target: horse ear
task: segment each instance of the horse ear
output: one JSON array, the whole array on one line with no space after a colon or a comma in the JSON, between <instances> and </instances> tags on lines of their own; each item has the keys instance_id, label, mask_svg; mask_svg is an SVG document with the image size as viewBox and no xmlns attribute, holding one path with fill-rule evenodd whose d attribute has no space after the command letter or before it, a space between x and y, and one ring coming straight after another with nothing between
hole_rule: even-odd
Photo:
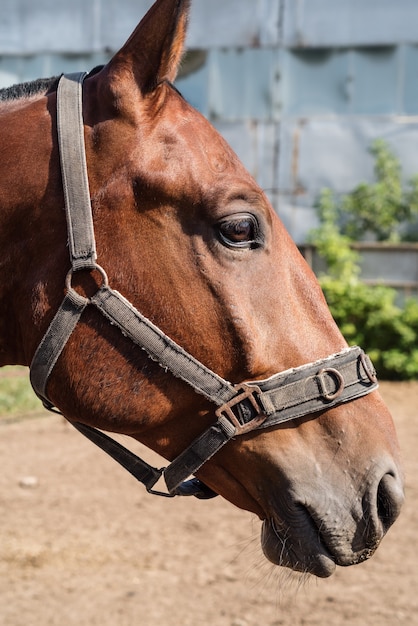
<instances>
[{"instance_id":1,"label":"horse ear","mask_svg":"<svg viewBox=\"0 0 418 626\"><path fill-rule=\"evenodd\" d=\"M124 73L129 66L133 76L143 95L152 92L164 79L174 83L184 51L187 30L187 26L191 0L157 0L150 9L121 50L114 56L111 62L112 69L123 68Z\"/></svg>"}]
</instances>

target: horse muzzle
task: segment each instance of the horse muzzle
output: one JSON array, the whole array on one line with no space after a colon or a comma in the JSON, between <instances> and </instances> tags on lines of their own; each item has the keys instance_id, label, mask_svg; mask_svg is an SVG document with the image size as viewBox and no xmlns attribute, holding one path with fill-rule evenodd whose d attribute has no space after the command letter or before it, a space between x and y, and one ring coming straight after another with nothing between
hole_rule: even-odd
<instances>
[{"instance_id":1,"label":"horse muzzle","mask_svg":"<svg viewBox=\"0 0 418 626\"><path fill-rule=\"evenodd\" d=\"M383 472L376 467L372 475L368 475L365 489L356 496L352 490L351 497L348 490L331 490L325 485L319 486L315 493L303 493L303 487L299 493L287 493L286 506L279 507L263 522L261 541L264 554L273 564L287 567L299 572L312 574L322 578L332 576L337 566L349 566L363 562L373 555L387 531L399 515L404 499L402 477L396 468L389 465ZM281 495L280 503L286 502Z\"/></svg>"}]
</instances>

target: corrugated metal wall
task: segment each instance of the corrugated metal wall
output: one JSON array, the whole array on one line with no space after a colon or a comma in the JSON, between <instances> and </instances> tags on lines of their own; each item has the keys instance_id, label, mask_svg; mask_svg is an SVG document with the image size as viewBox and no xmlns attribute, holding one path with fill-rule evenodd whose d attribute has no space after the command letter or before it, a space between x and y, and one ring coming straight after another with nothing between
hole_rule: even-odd
<instances>
[{"instance_id":1,"label":"corrugated metal wall","mask_svg":"<svg viewBox=\"0 0 418 626\"><path fill-rule=\"evenodd\" d=\"M194 0L189 41L190 51L177 85L184 95L218 127L271 198L276 209L297 242L303 242L309 229L315 224L314 202L322 186L330 186L341 192L348 191L361 180L372 178L373 163L367 149L374 138L384 137L401 157L406 177L418 171L418 0L234 0ZM62 72L90 68L107 60L129 35L142 15L153 4L151 0L40 0L2 0L0 6L0 86Z\"/></svg>"}]
</instances>

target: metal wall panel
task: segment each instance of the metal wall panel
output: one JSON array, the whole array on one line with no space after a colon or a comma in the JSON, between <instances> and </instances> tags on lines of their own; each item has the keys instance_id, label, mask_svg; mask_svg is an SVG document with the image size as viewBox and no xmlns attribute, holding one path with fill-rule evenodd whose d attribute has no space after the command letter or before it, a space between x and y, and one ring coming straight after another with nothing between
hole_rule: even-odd
<instances>
[{"instance_id":1,"label":"metal wall panel","mask_svg":"<svg viewBox=\"0 0 418 626\"><path fill-rule=\"evenodd\" d=\"M294 47L322 47L372 45L384 45L405 42L418 42L418 2L414 0L285 0L285 15L283 33L283 42L285 46Z\"/></svg>"},{"instance_id":2,"label":"metal wall panel","mask_svg":"<svg viewBox=\"0 0 418 626\"><path fill-rule=\"evenodd\" d=\"M192 7L190 26L190 32L188 42L191 47L202 48L256 46L271 46L279 44L280 32L279 25L281 0L194 0Z\"/></svg>"},{"instance_id":3,"label":"metal wall panel","mask_svg":"<svg viewBox=\"0 0 418 626\"><path fill-rule=\"evenodd\" d=\"M406 181L418 172L418 120L392 117L347 117L343 118L313 118L302 120L293 119L283 120L281 127L280 154L278 178L279 202L276 208L293 237L299 244L304 242L310 229L318 224L313 207L322 188L329 187L341 194L349 192L361 182L374 180L374 162L369 150L372 143L377 137L383 138L399 158L403 166L403 173Z\"/></svg>"},{"instance_id":4,"label":"metal wall panel","mask_svg":"<svg viewBox=\"0 0 418 626\"><path fill-rule=\"evenodd\" d=\"M403 107L401 112L407 115L417 115L418 111L418 45L406 46L403 51L404 60L403 85L404 94Z\"/></svg>"},{"instance_id":5,"label":"metal wall panel","mask_svg":"<svg viewBox=\"0 0 418 626\"><path fill-rule=\"evenodd\" d=\"M403 48L393 47L366 47L350 49L304 49L288 50L284 52L283 81L282 93L283 97L282 108L284 115L303 116L323 115L332 113L340 115L349 114L374 115L379 114L398 114L403 113L405 64ZM418 114L418 100L415 107Z\"/></svg>"},{"instance_id":6,"label":"metal wall panel","mask_svg":"<svg viewBox=\"0 0 418 626\"><path fill-rule=\"evenodd\" d=\"M153 4L153 0L94 0L99 1L100 5L99 25L100 31L100 45L102 49L107 48L113 51L118 50L131 34L143 16Z\"/></svg>"},{"instance_id":7,"label":"metal wall panel","mask_svg":"<svg viewBox=\"0 0 418 626\"><path fill-rule=\"evenodd\" d=\"M266 48L242 48L214 49L205 53L195 53L203 57L201 63L192 71L188 72L189 62L192 67L197 64L194 52L189 61L188 57L183 65L186 76L181 76L175 83L185 97L205 115L212 120L234 121L247 119L268 121L281 119L281 49L269 47Z\"/></svg>"},{"instance_id":8,"label":"metal wall panel","mask_svg":"<svg viewBox=\"0 0 418 626\"><path fill-rule=\"evenodd\" d=\"M211 118L229 120L251 119L256 120L268 120L277 118L280 114L279 78L280 72L279 55L276 48L252 49L242 49L214 50L210 56L210 86L208 91L209 99L209 113Z\"/></svg>"},{"instance_id":9,"label":"metal wall panel","mask_svg":"<svg viewBox=\"0 0 418 626\"><path fill-rule=\"evenodd\" d=\"M390 247L386 248L362 247L361 272L363 280L376 284L379 280L397 286L409 284L416 288L418 284L418 248L412 245L401 250L394 247Z\"/></svg>"},{"instance_id":10,"label":"metal wall panel","mask_svg":"<svg viewBox=\"0 0 418 626\"><path fill-rule=\"evenodd\" d=\"M118 48L132 31L143 14L152 5L152 0L73 0L69 2L65 0L2 0L0 4L0 54L30 54L50 52L80 53L95 52L113 47Z\"/></svg>"},{"instance_id":11,"label":"metal wall panel","mask_svg":"<svg viewBox=\"0 0 418 626\"><path fill-rule=\"evenodd\" d=\"M49 0L17 0L2 0L0 7L0 54L31 54L38 52L56 51L61 52L75 52L92 51L98 49L99 39L97 12L99 5L99 0L94 0L88 3L83 0L74 0L70 3L66 2Z\"/></svg>"},{"instance_id":12,"label":"metal wall panel","mask_svg":"<svg viewBox=\"0 0 418 626\"><path fill-rule=\"evenodd\" d=\"M278 121L284 117L308 117L328 115L418 115L418 47L408 45L397 47L365 47L350 49L309 49L286 50L279 48L216 49L206 52L200 66L188 72L188 61L184 62L187 77L178 81L179 88L192 103L213 120L220 119L234 121L244 119Z\"/></svg>"},{"instance_id":13,"label":"metal wall panel","mask_svg":"<svg viewBox=\"0 0 418 626\"><path fill-rule=\"evenodd\" d=\"M247 169L257 180L262 189L273 198L277 185L277 169L278 147L280 139L280 126L274 123L252 122L247 120L243 122L215 122L214 125L226 140L234 149Z\"/></svg>"},{"instance_id":14,"label":"metal wall panel","mask_svg":"<svg viewBox=\"0 0 418 626\"><path fill-rule=\"evenodd\" d=\"M17 8L15 0L2 0L0 7L0 53L20 53L21 51L20 45L21 41L21 29L19 12Z\"/></svg>"},{"instance_id":15,"label":"metal wall panel","mask_svg":"<svg viewBox=\"0 0 418 626\"><path fill-rule=\"evenodd\" d=\"M23 57L15 56L4 56L0 57L0 88L7 87L13 84L29 81L42 77L47 77L72 72L89 70L98 65L106 63L108 59L108 55L104 53L84 54L60 54L46 53L48 54L28 55Z\"/></svg>"},{"instance_id":16,"label":"metal wall panel","mask_svg":"<svg viewBox=\"0 0 418 626\"><path fill-rule=\"evenodd\" d=\"M95 52L106 49L116 50L120 47L152 4L153 0L73 0L2 0L0 4L0 54L13 54L45 52ZM279 28L280 0L194 0L192 7L188 45L194 48L269 46L279 45Z\"/></svg>"},{"instance_id":17,"label":"metal wall panel","mask_svg":"<svg viewBox=\"0 0 418 626\"><path fill-rule=\"evenodd\" d=\"M347 50L323 50L308 51L303 50L287 51L284 55L283 82L283 111L284 115L301 116L330 114L328 113L344 114L349 112L348 78L349 74L349 54Z\"/></svg>"},{"instance_id":18,"label":"metal wall panel","mask_svg":"<svg viewBox=\"0 0 418 626\"><path fill-rule=\"evenodd\" d=\"M368 47L352 51L350 55L351 64L350 75L352 77L350 97L350 112L368 115L393 114L400 113L403 105L402 80L403 72L399 57L400 53L399 48L392 47L384 48L379 47L375 48Z\"/></svg>"},{"instance_id":19,"label":"metal wall panel","mask_svg":"<svg viewBox=\"0 0 418 626\"><path fill-rule=\"evenodd\" d=\"M187 54L186 58L183 62L180 75L176 81L176 86L186 99L205 116L209 117L209 109L210 71L209 52L203 51L193 51Z\"/></svg>"}]
</instances>

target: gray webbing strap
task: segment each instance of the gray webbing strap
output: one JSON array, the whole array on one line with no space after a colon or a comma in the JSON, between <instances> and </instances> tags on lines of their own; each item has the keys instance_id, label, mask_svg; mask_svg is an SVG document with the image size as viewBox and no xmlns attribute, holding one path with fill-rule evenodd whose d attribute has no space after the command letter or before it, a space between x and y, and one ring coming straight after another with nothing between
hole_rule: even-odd
<instances>
[{"instance_id":1,"label":"gray webbing strap","mask_svg":"<svg viewBox=\"0 0 418 626\"><path fill-rule=\"evenodd\" d=\"M268 419L260 428L277 425L289 419L296 419L305 415L349 401L365 395L377 387L376 373L370 359L359 347L355 346L342 352L307 366L305 365L285 373L275 375L266 381L257 383L262 391L260 398L260 403Z\"/></svg>"},{"instance_id":2,"label":"gray webbing strap","mask_svg":"<svg viewBox=\"0 0 418 626\"><path fill-rule=\"evenodd\" d=\"M317 413L366 395L378 387L374 368L369 358L359 347L355 346L331 357L278 374L264 381L257 381L256 384L261 392L255 395L267 418L255 429L260 430L281 424L293 419ZM163 473L168 490L172 492L190 475L194 474L227 443L234 437L235 433L225 430L223 421L220 419L201 435L182 453L176 458ZM244 419L240 415L240 421L250 421L254 416L250 413Z\"/></svg>"},{"instance_id":3,"label":"gray webbing strap","mask_svg":"<svg viewBox=\"0 0 418 626\"><path fill-rule=\"evenodd\" d=\"M212 425L200 436L164 470L163 476L169 493L174 492L189 476L193 475L234 437L234 433L225 431L222 424L219 420Z\"/></svg>"},{"instance_id":4,"label":"gray webbing strap","mask_svg":"<svg viewBox=\"0 0 418 626\"><path fill-rule=\"evenodd\" d=\"M69 250L72 271L83 269L94 269L96 265L96 249L86 163L82 106L82 85L87 73L82 72L62 76L59 82L57 92L57 128L67 226ZM32 387L48 409L52 406L46 394L46 388L49 377L61 353L88 303L86 299L79 297L75 291L68 290L64 300L46 332L34 355L30 369L30 376Z\"/></svg>"},{"instance_id":5,"label":"gray webbing strap","mask_svg":"<svg viewBox=\"0 0 418 626\"><path fill-rule=\"evenodd\" d=\"M193 496L199 499L206 500L216 497L218 494L214 492L197 478L193 478L183 482L175 489L170 492L158 490L156 486L158 482L165 472L165 468L159 469L155 468L110 437L104 433L92 427L79 423L73 423L73 426L81 433L104 451L136 478L140 482L146 487L148 493L165 497L170 498L177 496Z\"/></svg>"},{"instance_id":6,"label":"gray webbing strap","mask_svg":"<svg viewBox=\"0 0 418 626\"><path fill-rule=\"evenodd\" d=\"M46 406L51 404L45 391L49 377L60 355L87 305L92 304L114 325L118 327L124 336L128 337L164 369L169 370L173 375L189 384L195 391L220 407L234 398L236 390L233 385L210 370L167 336L119 293L104 284L91 299L84 298L70 287L63 302L40 343L32 361L30 375L33 388Z\"/></svg>"},{"instance_id":7,"label":"gray webbing strap","mask_svg":"<svg viewBox=\"0 0 418 626\"><path fill-rule=\"evenodd\" d=\"M88 303L88 299L80 298L75 299L70 291L65 297L36 351L30 367L30 380L34 390L43 403L46 408L50 408L54 405L49 401L46 391L46 386L53 369L63 349L80 319L82 314Z\"/></svg>"},{"instance_id":8,"label":"gray webbing strap","mask_svg":"<svg viewBox=\"0 0 418 626\"><path fill-rule=\"evenodd\" d=\"M61 168L67 220L70 256L73 270L94 268L96 260L96 249L89 190L85 149L82 107L82 85L87 72L63 75L60 79L57 92L57 127L60 150Z\"/></svg>"},{"instance_id":9,"label":"gray webbing strap","mask_svg":"<svg viewBox=\"0 0 418 626\"><path fill-rule=\"evenodd\" d=\"M151 359L159 363L161 367L169 370L173 375L189 384L193 389L215 404L221 406L232 399L237 394L233 385L216 374L205 366L167 336L149 320L142 315L135 307L118 292L106 286L102 286L99 290L91 299L91 303L96 306L107 319L121 330L124 335L128 337L146 352Z\"/></svg>"}]
</instances>

